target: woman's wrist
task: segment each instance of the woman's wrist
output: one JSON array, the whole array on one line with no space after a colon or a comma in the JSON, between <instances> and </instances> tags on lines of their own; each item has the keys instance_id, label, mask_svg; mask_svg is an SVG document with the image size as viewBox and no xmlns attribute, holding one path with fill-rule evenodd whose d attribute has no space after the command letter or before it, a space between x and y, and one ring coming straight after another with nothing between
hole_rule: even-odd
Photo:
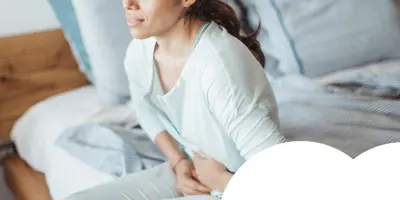
<instances>
[{"instance_id":1,"label":"woman's wrist","mask_svg":"<svg viewBox=\"0 0 400 200\"><path fill-rule=\"evenodd\" d=\"M224 192L227 186L233 175L233 174L228 171L225 172L220 174L220 176L218 180L219 180L218 183L218 187L215 189L217 189L221 192Z\"/></svg>"},{"instance_id":2,"label":"woman's wrist","mask_svg":"<svg viewBox=\"0 0 400 200\"><path fill-rule=\"evenodd\" d=\"M175 170L177 166L180 162L185 161L187 158L183 156L180 156L173 159L169 159L169 164L171 169L175 172Z\"/></svg>"},{"instance_id":3,"label":"woman's wrist","mask_svg":"<svg viewBox=\"0 0 400 200\"><path fill-rule=\"evenodd\" d=\"M156 144L167 159L168 162L171 169L174 169L179 162L181 162L181 160L185 159L185 157L178 144L175 140L168 132L164 131L157 135L158 136L154 139Z\"/></svg>"}]
</instances>

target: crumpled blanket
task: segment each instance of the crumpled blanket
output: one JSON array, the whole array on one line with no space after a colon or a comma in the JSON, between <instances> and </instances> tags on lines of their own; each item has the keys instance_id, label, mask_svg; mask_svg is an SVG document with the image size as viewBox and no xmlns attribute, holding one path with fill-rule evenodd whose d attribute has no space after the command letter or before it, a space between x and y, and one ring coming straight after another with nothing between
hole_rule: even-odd
<instances>
[{"instance_id":1,"label":"crumpled blanket","mask_svg":"<svg viewBox=\"0 0 400 200\"><path fill-rule=\"evenodd\" d=\"M87 123L74 127L67 130L57 139L56 144L74 157L80 160L95 169L113 176L116 177L121 177L128 174L151 168L166 161L165 158L153 142L149 138L139 126L133 128L125 127L119 125Z\"/></svg>"},{"instance_id":2,"label":"crumpled blanket","mask_svg":"<svg viewBox=\"0 0 400 200\"><path fill-rule=\"evenodd\" d=\"M336 93L340 92L343 93L351 93L360 95L365 96L371 96L383 98L385 99L400 100L400 61L385 61L387 62L376 63L360 68L352 69L339 72L329 76L323 77L318 81L326 86L329 91Z\"/></svg>"}]
</instances>

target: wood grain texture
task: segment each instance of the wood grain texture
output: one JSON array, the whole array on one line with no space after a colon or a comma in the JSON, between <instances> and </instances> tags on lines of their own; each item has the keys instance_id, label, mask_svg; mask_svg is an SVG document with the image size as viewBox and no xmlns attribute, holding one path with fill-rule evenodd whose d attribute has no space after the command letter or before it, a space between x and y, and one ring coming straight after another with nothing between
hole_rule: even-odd
<instances>
[{"instance_id":1,"label":"wood grain texture","mask_svg":"<svg viewBox=\"0 0 400 200\"><path fill-rule=\"evenodd\" d=\"M8 138L13 123L30 107L41 100L56 94L84 85L88 83L84 75L79 70L76 62L61 30L54 30L50 31L29 34L3 38L0 38L0 139Z\"/></svg>"},{"instance_id":2,"label":"wood grain texture","mask_svg":"<svg viewBox=\"0 0 400 200\"><path fill-rule=\"evenodd\" d=\"M35 171L24 162L20 157L15 155L7 158L4 163L4 173L6 181L9 187L17 200L51 200L45 178L43 174Z\"/></svg>"}]
</instances>

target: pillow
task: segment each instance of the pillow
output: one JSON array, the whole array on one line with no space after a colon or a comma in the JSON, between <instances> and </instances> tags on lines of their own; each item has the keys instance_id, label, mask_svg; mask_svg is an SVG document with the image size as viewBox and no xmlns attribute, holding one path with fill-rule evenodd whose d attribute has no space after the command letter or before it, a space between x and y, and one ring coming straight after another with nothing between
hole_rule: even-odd
<instances>
[{"instance_id":1,"label":"pillow","mask_svg":"<svg viewBox=\"0 0 400 200\"><path fill-rule=\"evenodd\" d=\"M91 65L88 54L84 45L81 37L80 30L76 17L75 12L70 0L63 1L55 0L49 0L50 5L51 5L56 16L57 17L66 38L71 47L71 49L81 71L87 76L90 81L92 81L91 69Z\"/></svg>"},{"instance_id":2,"label":"pillow","mask_svg":"<svg viewBox=\"0 0 400 200\"><path fill-rule=\"evenodd\" d=\"M55 12L76 56L81 69L95 85L99 97L103 104L116 104L125 103L130 98L129 87L123 64L126 50L131 38L124 16L124 10L120 1L106 0L87 0L83 1L75 0L62 1L50 0Z\"/></svg>"},{"instance_id":3,"label":"pillow","mask_svg":"<svg viewBox=\"0 0 400 200\"><path fill-rule=\"evenodd\" d=\"M69 127L78 125L87 120L101 110L101 107L97 98L96 98L94 86L85 86L74 90L53 96L47 99L43 100L29 108L15 123L11 132L11 138L16 145L19 155L33 168L38 171L45 173L47 169L52 168L48 164L49 161L48 156L53 153L51 150L56 139L63 131Z\"/></svg>"},{"instance_id":4,"label":"pillow","mask_svg":"<svg viewBox=\"0 0 400 200\"><path fill-rule=\"evenodd\" d=\"M124 69L124 58L126 54L126 50L129 43L132 39L124 16L124 12L121 1L107 0L71 0L72 4L75 10L83 41L89 54L92 66L92 73L94 80L100 99L107 103L116 104L126 102L130 97L128 81Z\"/></svg>"},{"instance_id":5,"label":"pillow","mask_svg":"<svg viewBox=\"0 0 400 200\"><path fill-rule=\"evenodd\" d=\"M258 13L261 18L262 26L265 30L262 43L267 53L278 59L278 69L282 74L295 73L300 73L310 77L316 77L340 70L359 66L367 63L389 59L400 58L400 12L394 0L268 0L262 1L256 0L247 1L248 6L256 8L252 18Z\"/></svg>"}]
</instances>

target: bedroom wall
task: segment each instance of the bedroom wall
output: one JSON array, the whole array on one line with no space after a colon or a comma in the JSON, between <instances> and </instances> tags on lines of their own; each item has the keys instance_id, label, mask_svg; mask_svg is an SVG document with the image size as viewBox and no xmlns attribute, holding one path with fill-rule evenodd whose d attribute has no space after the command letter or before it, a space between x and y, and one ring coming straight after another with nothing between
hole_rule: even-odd
<instances>
[{"instance_id":1,"label":"bedroom wall","mask_svg":"<svg viewBox=\"0 0 400 200\"><path fill-rule=\"evenodd\" d=\"M51 29L58 28L59 26L58 22L49 5L47 0L0 0L0 37L31 32L33 32Z\"/></svg>"}]
</instances>

